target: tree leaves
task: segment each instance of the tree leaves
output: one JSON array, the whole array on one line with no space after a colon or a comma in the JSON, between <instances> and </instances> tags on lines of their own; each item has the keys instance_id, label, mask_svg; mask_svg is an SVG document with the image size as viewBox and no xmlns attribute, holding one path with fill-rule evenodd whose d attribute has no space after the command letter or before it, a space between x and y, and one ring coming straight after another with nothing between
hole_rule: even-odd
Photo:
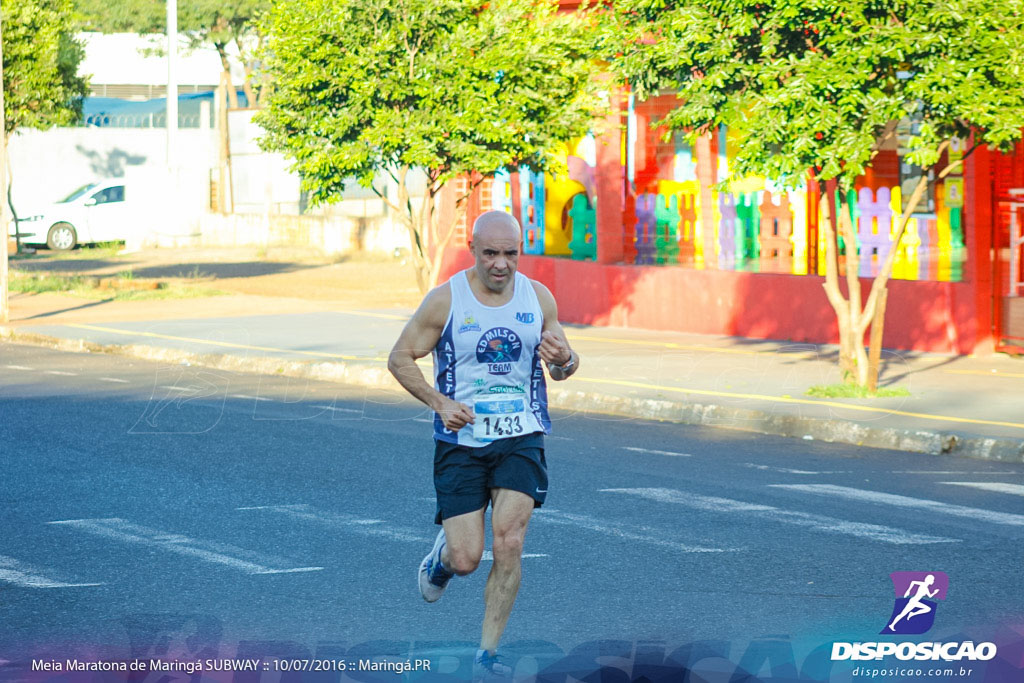
<instances>
[{"instance_id":1,"label":"tree leaves","mask_svg":"<svg viewBox=\"0 0 1024 683\"><path fill-rule=\"evenodd\" d=\"M78 66L84 56L84 49L74 38L72 0L3 0L2 11L5 123L5 131L8 135L17 128L26 127L45 129L55 125L69 125L80 119L83 99L87 89L87 80L77 75Z\"/></svg>"},{"instance_id":2,"label":"tree leaves","mask_svg":"<svg viewBox=\"0 0 1024 683\"><path fill-rule=\"evenodd\" d=\"M794 186L814 167L820 179L836 178L848 187L871 161L879 136L891 122L912 114L924 123L912 142L911 162L926 166L936 162L941 141L974 132L976 139L1004 148L1020 137L1024 121L1024 1L1016 0L851 0L839 4L817 0L722 0L697 6L642 0L622 0L604 35L601 49L611 57L615 70L643 96L662 90L677 91L681 104L664 119L667 127L697 134L724 124L740 133L735 170L742 174L762 174Z\"/></svg>"},{"instance_id":3,"label":"tree leaves","mask_svg":"<svg viewBox=\"0 0 1024 683\"><path fill-rule=\"evenodd\" d=\"M551 164L558 144L587 133L599 104L593 81L592 42L583 16L557 14L552 3L529 0L340 0L281 0L267 17L264 29L270 37L265 56L267 70L274 73L274 88L259 121L268 132L262 144L292 157L314 202L328 202L341 192L346 177L358 176L367 185L377 172L408 166L427 168L440 183L459 174L529 164L538 170Z\"/></svg>"}]
</instances>

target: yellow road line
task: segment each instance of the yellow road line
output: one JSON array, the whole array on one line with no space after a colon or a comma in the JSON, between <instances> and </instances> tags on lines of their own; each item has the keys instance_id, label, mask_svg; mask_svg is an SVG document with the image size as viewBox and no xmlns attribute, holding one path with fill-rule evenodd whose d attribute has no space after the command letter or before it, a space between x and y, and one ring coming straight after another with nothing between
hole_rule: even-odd
<instances>
[{"instance_id":1,"label":"yellow road line","mask_svg":"<svg viewBox=\"0 0 1024 683\"><path fill-rule=\"evenodd\" d=\"M68 327L121 334L129 336L137 336L202 344L237 349L274 352L324 358L335 358L345 360L382 362L388 360L384 357L366 357L325 352L316 352L260 346L208 340L199 338L192 338L148 332L133 331L85 324L67 324Z\"/></svg>"},{"instance_id":2,"label":"yellow road line","mask_svg":"<svg viewBox=\"0 0 1024 683\"><path fill-rule=\"evenodd\" d=\"M993 377L1024 378L1024 373L1009 373L993 371L975 370L945 370L944 372L948 374L956 374L979 375Z\"/></svg>"},{"instance_id":3,"label":"yellow road line","mask_svg":"<svg viewBox=\"0 0 1024 683\"><path fill-rule=\"evenodd\" d=\"M832 407L864 412L880 413L934 420L984 425L1000 426L1024 429L1024 423L1018 423L936 415L829 401L820 401L808 399L685 388L656 385L624 380L594 379L583 377L576 377L574 381L595 384L607 384L678 393L761 400L774 402ZM100 326L81 324L67 324L68 327L128 335L204 344L222 347L248 350L265 351L349 360L384 362L387 358L379 357L368 357L322 352L315 352L222 342L148 332L139 332Z\"/></svg>"},{"instance_id":4,"label":"yellow road line","mask_svg":"<svg viewBox=\"0 0 1024 683\"><path fill-rule=\"evenodd\" d=\"M365 311L340 309L333 309L328 312L339 313L358 316L405 321L409 320L410 316L406 315L402 315L378 313L367 312Z\"/></svg>"},{"instance_id":5,"label":"yellow road line","mask_svg":"<svg viewBox=\"0 0 1024 683\"><path fill-rule=\"evenodd\" d=\"M881 413L933 420L1008 427L1020 429L1024 429L1024 423L1018 423L917 413L884 408L842 403L833 401L823 401L766 395L741 393L663 386L623 380L593 379L575 376L574 381L598 384L608 384L678 393L761 400L784 403L824 406L864 412Z\"/></svg>"}]
</instances>

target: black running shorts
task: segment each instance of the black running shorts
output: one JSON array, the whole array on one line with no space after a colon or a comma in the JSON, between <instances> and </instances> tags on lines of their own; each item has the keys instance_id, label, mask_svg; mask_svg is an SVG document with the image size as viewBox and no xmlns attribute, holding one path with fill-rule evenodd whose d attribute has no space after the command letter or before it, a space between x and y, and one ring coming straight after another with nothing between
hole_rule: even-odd
<instances>
[{"instance_id":1,"label":"black running shorts","mask_svg":"<svg viewBox=\"0 0 1024 683\"><path fill-rule=\"evenodd\" d=\"M482 447L470 447L435 440L434 477L437 500L436 524L441 524L442 520L485 508L490 500L490 489L503 488L522 492L533 498L535 507L540 507L545 500L548 486L543 436L539 431L526 435L498 440Z\"/></svg>"}]
</instances>

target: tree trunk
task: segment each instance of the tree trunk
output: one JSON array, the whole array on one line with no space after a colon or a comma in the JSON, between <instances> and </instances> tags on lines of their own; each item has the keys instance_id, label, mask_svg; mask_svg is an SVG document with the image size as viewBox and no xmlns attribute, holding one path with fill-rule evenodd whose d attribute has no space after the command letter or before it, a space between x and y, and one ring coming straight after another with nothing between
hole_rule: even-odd
<instances>
[{"instance_id":1,"label":"tree trunk","mask_svg":"<svg viewBox=\"0 0 1024 683\"><path fill-rule=\"evenodd\" d=\"M840 341L840 369L843 379L874 390L877 385L878 361L880 356L887 284L892 272L899 246L913 212L927 188L928 178L925 172L905 203L891 247L872 284L868 298L862 304L856 236L847 198L841 192L836 202L836 180L822 182L825 200L822 204L826 244L826 277L823 287L837 317ZM845 260L849 299L843 296L838 285L838 260L837 227L842 233L846 248ZM979 145L975 144L961 159L950 164L938 175L938 179L944 178L963 163ZM938 146L939 157L949 147L949 140ZM864 347L864 336L870 330L869 348Z\"/></svg>"},{"instance_id":2,"label":"tree trunk","mask_svg":"<svg viewBox=\"0 0 1024 683\"><path fill-rule=\"evenodd\" d=\"M238 49L241 62L244 70L245 76L243 83L243 91L247 100L247 105L250 109L258 107L257 98L252 83L253 76L252 61L249 54L243 49L243 45L236 34L234 40L237 49Z\"/></svg>"},{"instance_id":3,"label":"tree trunk","mask_svg":"<svg viewBox=\"0 0 1024 683\"><path fill-rule=\"evenodd\" d=\"M7 205L11 216L15 226L15 233L16 249L19 254L22 250L22 246L20 228L17 212L13 204L12 187L13 189L13 174L10 155L5 152L6 162L6 179L7 183L6 196ZM4 148L6 151L6 143Z\"/></svg>"},{"instance_id":4,"label":"tree trunk","mask_svg":"<svg viewBox=\"0 0 1024 683\"><path fill-rule=\"evenodd\" d=\"M905 205L890 251L875 277L868 300L865 306L864 317L873 321L870 342L869 355L880 355L880 347L884 325L884 300L887 295L887 284L893 268L898 248L913 212L927 188L928 180L927 173L923 173L921 178ZM938 179L943 179L956 168L962 165L964 161L978 146L974 145L960 160L949 164L938 174ZM868 378L868 385L877 384L877 367ZM946 141L938 147L939 157L947 149L950 143ZM880 315L875 315L875 306L883 307ZM876 334L875 325L880 326Z\"/></svg>"},{"instance_id":5,"label":"tree trunk","mask_svg":"<svg viewBox=\"0 0 1024 683\"><path fill-rule=\"evenodd\" d=\"M411 254L418 287L423 294L429 290L429 265L422 227L419 222L412 208L410 196L407 185L409 167L403 166L398 170L398 175L394 177L396 181L398 197L398 206L391 205L399 214L409 233Z\"/></svg>"},{"instance_id":6,"label":"tree trunk","mask_svg":"<svg viewBox=\"0 0 1024 683\"><path fill-rule=\"evenodd\" d=\"M265 69L260 71L259 85L257 92L257 106L263 109L270 91L270 86L272 77ZM264 36L257 30L257 46L256 50L257 54L262 53L264 45Z\"/></svg>"},{"instance_id":7,"label":"tree trunk","mask_svg":"<svg viewBox=\"0 0 1024 683\"><path fill-rule=\"evenodd\" d=\"M850 305L839 288L838 269L837 209L835 199L836 182L832 179L820 184L825 197L821 205L824 215L823 223L826 243L826 274L823 286L827 297L836 315L839 335L839 369L843 381L850 381L855 373L854 352L850 343L851 336L849 332L850 312Z\"/></svg>"},{"instance_id":8,"label":"tree trunk","mask_svg":"<svg viewBox=\"0 0 1024 683\"><path fill-rule=\"evenodd\" d=\"M243 83L243 91L246 97L248 108L256 108L258 104L254 89L251 84L252 74L253 74L250 63L244 61L243 65L245 72L245 79Z\"/></svg>"},{"instance_id":9,"label":"tree trunk","mask_svg":"<svg viewBox=\"0 0 1024 683\"><path fill-rule=\"evenodd\" d=\"M469 194L456 200L456 209L453 219L442 228L437 210L437 198L444 186L437 182L433 173L429 175L426 193L418 212L413 207L407 184L409 167L401 167L392 177L396 184L398 197L396 203L375 187L371 188L399 218L409 233L412 260L418 288L424 294L437 285L445 252L456 232L456 228L467 210ZM478 182L471 183L471 191Z\"/></svg>"},{"instance_id":10,"label":"tree trunk","mask_svg":"<svg viewBox=\"0 0 1024 683\"><path fill-rule=\"evenodd\" d=\"M468 196L461 201L457 200L455 213L448 225L444 227L444 232L439 232L440 228L438 224L439 218L436 214L436 205L432 196L432 211L435 211L433 221L433 229L438 237L433 255L430 271L430 286L435 288L439 279L445 253L455 234L458 225L465 215L468 204ZM436 197L437 192L431 193Z\"/></svg>"},{"instance_id":11,"label":"tree trunk","mask_svg":"<svg viewBox=\"0 0 1024 683\"><path fill-rule=\"evenodd\" d=\"M218 210L225 215L234 212L234 201L233 182L231 166L230 141L228 126L228 112L225 100L225 91L229 89L229 81L222 72L221 82L216 91L216 106L215 110L218 139Z\"/></svg>"},{"instance_id":12,"label":"tree trunk","mask_svg":"<svg viewBox=\"0 0 1024 683\"><path fill-rule=\"evenodd\" d=\"M859 386L865 386L867 381L868 356L863 341L866 322L862 314L862 294L859 276L859 258L856 234L853 224L851 209L845 192L840 191L837 203L839 216L839 223L843 233L845 252L846 277L848 289L848 314L847 337L848 351L851 355L850 368L853 373L853 381Z\"/></svg>"},{"instance_id":13,"label":"tree trunk","mask_svg":"<svg viewBox=\"0 0 1024 683\"><path fill-rule=\"evenodd\" d=\"M239 108L239 103L237 93L231 78L230 64L226 50L226 43L220 42L215 42L214 44L220 57L222 68L222 81L227 84L229 107L233 109Z\"/></svg>"}]
</instances>

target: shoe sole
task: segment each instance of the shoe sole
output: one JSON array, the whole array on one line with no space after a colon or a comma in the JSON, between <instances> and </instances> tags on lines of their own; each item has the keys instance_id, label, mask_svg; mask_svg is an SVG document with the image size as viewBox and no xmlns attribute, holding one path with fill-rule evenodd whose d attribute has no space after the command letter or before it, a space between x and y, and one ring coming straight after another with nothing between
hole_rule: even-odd
<instances>
[{"instance_id":1,"label":"shoe sole","mask_svg":"<svg viewBox=\"0 0 1024 683\"><path fill-rule=\"evenodd\" d=\"M434 545L429 553L422 560L417 573L417 585L424 600L429 603L437 602L443 594L444 590L443 588L434 599L430 599L427 594L429 583L427 576L426 568L429 561L437 549L442 537L443 528L435 539Z\"/></svg>"}]
</instances>

